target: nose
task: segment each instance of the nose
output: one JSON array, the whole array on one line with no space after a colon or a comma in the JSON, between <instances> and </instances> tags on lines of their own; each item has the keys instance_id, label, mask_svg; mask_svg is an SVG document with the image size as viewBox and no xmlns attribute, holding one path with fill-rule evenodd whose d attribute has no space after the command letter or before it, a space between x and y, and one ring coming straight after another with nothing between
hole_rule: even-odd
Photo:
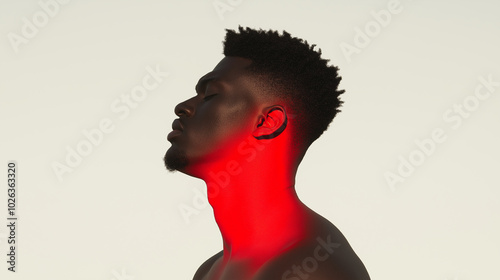
<instances>
[{"instance_id":1,"label":"nose","mask_svg":"<svg viewBox=\"0 0 500 280\"><path fill-rule=\"evenodd\" d=\"M194 107L193 102L192 102L195 97L192 98L178 104L175 108L174 111L176 115L180 117L182 116L189 117L193 115L194 113Z\"/></svg>"}]
</instances>

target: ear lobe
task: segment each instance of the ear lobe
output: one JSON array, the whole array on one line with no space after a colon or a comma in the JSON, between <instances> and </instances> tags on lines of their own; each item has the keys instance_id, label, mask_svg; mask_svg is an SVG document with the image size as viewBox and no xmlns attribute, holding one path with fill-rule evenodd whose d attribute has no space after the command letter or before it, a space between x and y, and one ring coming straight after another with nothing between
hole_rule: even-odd
<instances>
[{"instance_id":1,"label":"ear lobe","mask_svg":"<svg viewBox=\"0 0 500 280\"><path fill-rule=\"evenodd\" d=\"M257 127L252 134L255 138L259 140L264 139L271 139L276 137L282 133L285 129L287 125L287 115L283 107L279 106L273 106L267 113L260 121Z\"/></svg>"}]
</instances>

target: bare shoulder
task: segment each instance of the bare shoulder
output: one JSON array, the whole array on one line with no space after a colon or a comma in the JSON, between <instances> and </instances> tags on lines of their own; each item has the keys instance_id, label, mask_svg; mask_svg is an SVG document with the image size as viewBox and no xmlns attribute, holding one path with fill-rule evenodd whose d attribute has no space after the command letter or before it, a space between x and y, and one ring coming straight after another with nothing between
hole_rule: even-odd
<instances>
[{"instance_id":1,"label":"bare shoulder","mask_svg":"<svg viewBox=\"0 0 500 280\"><path fill-rule=\"evenodd\" d=\"M333 224L319 215L314 213L310 229L310 233L308 237L291 246L291 248L265 263L250 279L257 280L268 280L272 279L291 280L300 280L304 279L313 280L370 280L369 275L364 265L344 236ZM201 265L195 274L193 280L204 280L216 262L222 258L223 252L221 251L210 258Z\"/></svg>"},{"instance_id":2,"label":"bare shoulder","mask_svg":"<svg viewBox=\"0 0 500 280\"><path fill-rule=\"evenodd\" d=\"M202 264L198 269L195 274L193 278L193 280L202 280L205 275L207 275L210 270L215 262L222 257L223 253L223 251L220 251L220 252L211 257Z\"/></svg>"},{"instance_id":3,"label":"bare shoulder","mask_svg":"<svg viewBox=\"0 0 500 280\"><path fill-rule=\"evenodd\" d=\"M310 236L292 249L266 264L260 271L257 280L279 279L286 280L299 280L303 279L316 280L370 280L369 275L364 265L352 248L342 233L332 224L329 221L318 215L316 220L317 226L312 227Z\"/></svg>"}]
</instances>

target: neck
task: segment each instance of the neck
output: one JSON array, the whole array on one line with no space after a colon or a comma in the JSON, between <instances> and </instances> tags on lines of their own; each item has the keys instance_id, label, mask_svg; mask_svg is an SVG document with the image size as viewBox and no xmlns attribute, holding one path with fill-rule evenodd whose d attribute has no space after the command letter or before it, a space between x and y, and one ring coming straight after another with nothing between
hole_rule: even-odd
<instances>
[{"instance_id":1,"label":"neck","mask_svg":"<svg viewBox=\"0 0 500 280\"><path fill-rule=\"evenodd\" d=\"M224 261L232 260L251 259L258 263L282 252L306 235L306 208L299 199L295 191L295 174L298 166L298 162L291 162L286 154L279 155L266 153L263 155L256 155L253 160L232 160L211 168L210 176L206 179L208 199L214 211L215 219L221 232L224 244ZM277 157L283 160L275 164Z\"/></svg>"}]
</instances>

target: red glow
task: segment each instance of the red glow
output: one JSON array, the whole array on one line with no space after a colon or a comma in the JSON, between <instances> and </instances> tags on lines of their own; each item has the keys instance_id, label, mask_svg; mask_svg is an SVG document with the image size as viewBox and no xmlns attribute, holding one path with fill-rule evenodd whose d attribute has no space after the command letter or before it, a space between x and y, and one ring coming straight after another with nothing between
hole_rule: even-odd
<instances>
[{"instance_id":1,"label":"red glow","mask_svg":"<svg viewBox=\"0 0 500 280\"><path fill-rule=\"evenodd\" d=\"M242 74L251 61L246 59L225 57L213 71L202 78L196 87L198 95L178 105L175 111L180 118L172 124L173 131L167 136L172 145L166 157L184 153L189 163L179 171L204 180L207 186L207 196L222 236L223 246L223 255L214 259L198 271L195 280L290 279L369 279L365 269L341 233L330 223L304 205L299 199L295 191L295 174L307 148L295 138L293 119L287 118L287 113L297 115L280 100L268 98L264 100L259 89L255 89L254 80ZM341 278L347 275L356 275L351 278ZM304 268L298 267L295 263L301 263ZM320 248L327 251L319 253Z\"/></svg>"},{"instance_id":2,"label":"red glow","mask_svg":"<svg viewBox=\"0 0 500 280\"><path fill-rule=\"evenodd\" d=\"M232 148L221 151L217 161L212 161L208 164L202 164L190 169L190 173L199 174L206 183L209 202L213 208L215 218L222 235L224 247L223 257L218 263L218 269L214 269L212 273L223 273L229 267L237 265L249 275L255 275L263 265L290 250L310 235L310 210L301 203L295 192L295 175L299 150L293 150L291 141L292 127L288 126L283 133L272 139L257 140L252 135L245 137L235 137L236 140L229 140L222 146Z\"/></svg>"}]
</instances>

